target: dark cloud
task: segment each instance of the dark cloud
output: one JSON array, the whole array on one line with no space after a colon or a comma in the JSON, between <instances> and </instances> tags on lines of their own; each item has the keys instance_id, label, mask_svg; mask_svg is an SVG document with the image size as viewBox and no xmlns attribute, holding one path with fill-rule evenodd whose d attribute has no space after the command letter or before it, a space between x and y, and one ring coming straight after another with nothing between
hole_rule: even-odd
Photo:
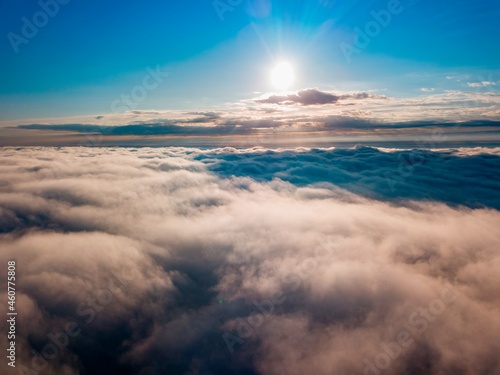
<instances>
[{"instance_id":1,"label":"dark cloud","mask_svg":"<svg viewBox=\"0 0 500 375\"><path fill-rule=\"evenodd\" d=\"M305 131L366 130L366 131L387 130L409 131L413 130L433 128L443 133L449 130L458 132L471 127L478 135L483 128L491 133L498 133L500 128L500 121L478 120L458 123L454 122L422 121L392 122L385 122L355 117L333 115L312 117L302 116L293 117L252 119L248 118L220 118L215 114L212 118L207 116L184 120L170 120L166 119L158 120L153 123L140 123L129 125L118 125L114 126L86 124L70 124L52 125L42 124L20 125L16 128L30 130L47 130L69 132L75 132L83 134L92 133L99 134L103 136L157 136L166 135L189 136L218 135L238 135L251 134L260 129L285 129L291 133ZM206 123L211 125L190 125ZM399 133L400 136L408 133Z\"/></svg>"},{"instance_id":2,"label":"dark cloud","mask_svg":"<svg viewBox=\"0 0 500 375\"><path fill-rule=\"evenodd\" d=\"M263 99L258 99L254 101L258 103L275 104L283 104L287 105L292 104L311 105L326 104L335 103L339 100L339 96L329 93L321 91L317 89L308 89L299 91L295 94L279 95L272 95L267 98Z\"/></svg>"},{"instance_id":3,"label":"dark cloud","mask_svg":"<svg viewBox=\"0 0 500 375\"><path fill-rule=\"evenodd\" d=\"M498 149L464 149L422 153L425 161L410 175L402 175L396 201L381 190L386 170L399 173L397 161L409 152L386 152L365 148L341 150L188 149L176 148L3 148L0 164L0 240L2 244L0 278L6 280L6 260L17 260L18 368L5 374L155 374L244 375L369 374L367 367L378 363L388 375L460 373L470 375L499 373L500 286L500 213L493 192L498 190ZM38 372L29 372L34 355L58 338L65 347ZM72 321L81 332L65 342L61 335ZM365 193L368 187L377 192L377 200ZM7 323L2 319L0 333L5 338ZM449 201L482 208L446 205ZM1 356L0 366L7 370L6 355ZM403 333L405 345L393 347ZM418 192L405 194L407 188ZM5 289L0 296L6 302Z\"/></svg>"},{"instance_id":4,"label":"dark cloud","mask_svg":"<svg viewBox=\"0 0 500 375\"><path fill-rule=\"evenodd\" d=\"M186 136L195 135L218 135L231 134L235 132L234 125L226 124L215 126L206 126L176 125L171 123L174 121L164 120L163 124L138 124L128 125L106 126L83 124L44 125L37 124L27 125L21 125L17 127L21 129L43 130L68 131L82 133L93 133L100 134L104 136L126 136L135 135L144 136L167 135L182 135ZM187 121L176 121L179 123L198 123L213 122L204 117L202 118L197 118ZM248 128L242 129L238 130L239 134L248 134Z\"/></svg>"},{"instance_id":5,"label":"dark cloud","mask_svg":"<svg viewBox=\"0 0 500 375\"><path fill-rule=\"evenodd\" d=\"M338 94L322 91L315 88L301 90L296 93L284 95L272 95L263 99L255 99L256 103L288 105L297 104L306 106L311 105L320 105L337 103L339 100L352 99L384 98L383 96L372 95L364 92L351 94Z\"/></svg>"},{"instance_id":6,"label":"dark cloud","mask_svg":"<svg viewBox=\"0 0 500 375\"><path fill-rule=\"evenodd\" d=\"M177 121L179 123L212 123L216 120L220 119L221 118L221 114L216 112L188 112L188 114L193 115L195 115L200 116L192 119Z\"/></svg>"},{"instance_id":7,"label":"dark cloud","mask_svg":"<svg viewBox=\"0 0 500 375\"><path fill-rule=\"evenodd\" d=\"M212 119L216 119L221 117L221 113L210 111L206 112L187 112L187 114L203 116L204 117Z\"/></svg>"},{"instance_id":8,"label":"dark cloud","mask_svg":"<svg viewBox=\"0 0 500 375\"><path fill-rule=\"evenodd\" d=\"M291 110L282 106L254 105L235 111L170 112L162 113L155 111L133 111L122 117L106 117L112 125L96 125L91 118L89 123L46 124L27 124L0 129L0 145L51 146L71 146L75 145L98 146L145 146L186 145L199 147L224 145L249 147L257 145L280 146L285 144L291 146L298 144L297 139L301 139L300 144L312 146L357 144L356 138L365 144L369 143L379 146L386 142L406 141L425 138L432 139L438 134L450 141L472 139L476 142L488 140L490 145L498 144L500 132L500 121L481 119L455 121L449 120L403 120L393 116L392 121L382 120L371 113L369 109L359 109L347 107L357 100L386 98L364 92L336 94L310 89L284 96L274 96L260 100L281 103L298 103L305 106L344 100L343 107L304 108ZM437 105L442 102L421 104L424 105ZM256 139L267 138L263 144ZM249 136L245 141L242 136Z\"/></svg>"},{"instance_id":9,"label":"dark cloud","mask_svg":"<svg viewBox=\"0 0 500 375\"><path fill-rule=\"evenodd\" d=\"M138 110L133 110L129 112L136 115L160 115L163 113L159 111L154 111Z\"/></svg>"}]
</instances>

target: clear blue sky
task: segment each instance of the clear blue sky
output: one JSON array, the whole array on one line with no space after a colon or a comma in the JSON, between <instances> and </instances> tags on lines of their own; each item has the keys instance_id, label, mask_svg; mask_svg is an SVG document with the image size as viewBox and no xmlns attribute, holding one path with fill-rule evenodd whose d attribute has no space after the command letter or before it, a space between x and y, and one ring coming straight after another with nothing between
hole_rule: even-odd
<instances>
[{"instance_id":1,"label":"clear blue sky","mask_svg":"<svg viewBox=\"0 0 500 375\"><path fill-rule=\"evenodd\" d=\"M149 68L159 66L170 75L137 107L141 109L185 109L218 105L251 97L254 92L272 91L268 78L268 72L276 61L283 59L292 61L297 71L296 89L311 87L345 90L388 90L395 96L416 96L420 87L436 87L441 90L460 89L460 83L446 78L447 74L467 75L472 82L490 74L497 75L500 61L499 34L500 2L493 0L461 0L449 1L409 0L401 1L401 8L360 53L353 54L350 63L345 57L341 47L342 43L354 45L355 28L364 29L373 18L372 11L388 10L389 1L333 0L265 0L243 1L220 18L211 0L188 0L178 1L150 0L125 2L94 0L70 0L65 4L60 4L57 13L26 42L13 47L13 33L23 38L23 16L30 22L41 8L36 1L0 0L0 120L86 114L109 112L112 101L139 84ZM38 14L38 22L44 23L43 15Z\"/></svg>"}]
</instances>

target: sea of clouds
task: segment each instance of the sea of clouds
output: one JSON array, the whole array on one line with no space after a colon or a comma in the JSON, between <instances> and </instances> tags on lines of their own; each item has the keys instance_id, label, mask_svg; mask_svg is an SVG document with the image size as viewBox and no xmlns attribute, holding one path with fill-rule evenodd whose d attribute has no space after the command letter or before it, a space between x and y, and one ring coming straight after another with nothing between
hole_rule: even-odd
<instances>
[{"instance_id":1,"label":"sea of clouds","mask_svg":"<svg viewBox=\"0 0 500 375\"><path fill-rule=\"evenodd\" d=\"M416 374L500 374L500 205L500 149L472 149L421 151L366 148L338 149L296 149L82 148L39 148L2 148L0 162L0 279L6 280L7 261L15 258L17 271L17 368L8 368L6 355L1 354L0 365L7 374L184 374L189 375ZM0 333L5 338L8 326L2 318ZM2 287L1 304L6 306L7 296Z\"/></svg>"}]
</instances>

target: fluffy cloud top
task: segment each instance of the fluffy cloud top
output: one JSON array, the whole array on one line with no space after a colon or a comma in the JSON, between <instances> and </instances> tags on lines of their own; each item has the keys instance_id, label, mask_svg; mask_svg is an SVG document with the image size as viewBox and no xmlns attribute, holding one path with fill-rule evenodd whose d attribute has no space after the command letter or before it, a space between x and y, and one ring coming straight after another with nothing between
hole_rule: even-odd
<instances>
[{"instance_id":1,"label":"fluffy cloud top","mask_svg":"<svg viewBox=\"0 0 500 375\"><path fill-rule=\"evenodd\" d=\"M405 150L395 150L389 153L371 147L356 147L352 149L313 149L306 152L297 152L293 150L271 151L257 148L249 152L245 150L225 153L202 154L196 158L209 164L209 169L223 176L248 176L259 181L271 181L276 178L301 186L316 184L332 184L360 195L371 198L392 201L404 199L433 200L455 205L465 205L471 207L489 207L500 209L500 179L496 171L500 170L500 149L477 149L467 156L452 150L443 150L438 152L421 149Z\"/></svg>"},{"instance_id":2,"label":"fluffy cloud top","mask_svg":"<svg viewBox=\"0 0 500 375\"><path fill-rule=\"evenodd\" d=\"M500 374L500 288L500 215L492 192L498 192L498 178L491 170L498 167L498 150L447 150L424 154L426 162L410 176L403 168L400 183L421 191L442 187L455 194L451 185L461 184L464 204L474 189L485 196L482 209L444 204L445 196L431 194L424 200L367 196L345 181L373 187L384 166L390 170L403 152L384 152L363 148L351 150L261 150L158 148L154 149L94 148L44 148L22 149L6 148L0 163L0 225L2 246L0 276L5 281L7 260L17 260L18 368L7 373L54 374L265 374L382 374L393 375L461 373L467 375ZM1 336L5 338L7 323L0 323ZM58 342L57 354L46 349ZM1 356L0 365L6 370L6 355ZM467 170L459 181L460 168Z\"/></svg>"}]
</instances>

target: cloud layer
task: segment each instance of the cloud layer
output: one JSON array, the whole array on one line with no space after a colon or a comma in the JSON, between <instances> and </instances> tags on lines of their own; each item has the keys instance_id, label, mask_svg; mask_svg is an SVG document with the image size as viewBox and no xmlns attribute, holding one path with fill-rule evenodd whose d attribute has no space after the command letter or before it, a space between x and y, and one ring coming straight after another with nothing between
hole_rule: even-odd
<instances>
[{"instance_id":1,"label":"cloud layer","mask_svg":"<svg viewBox=\"0 0 500 375\"><path fill-rule=\"evenodd\" d=\"M391 167L402 152L384 152L363 148L348 150L255 150L162 148L158 149L6 148L0 166L0 194L1 264L15 258L18 270L18 363L19 369L41 370L43 374L251 374L377 374L431 374L458 373L470 375L500 373L499 349L500 321L500 232L500 212L491 192L499 190L491 168L496 168L498 150L475 149L449 150L425 154L427 162L403 183L406 190L442 191L459 182L464 198L455 203L467 204L470 196L484 205L483 209L445 204L445 195L429 193L424 201L411 194L396 201L382 193L374 198L355 190L355 179L361 187L376 186L376 175ZM59 342L54 358L43 359L53 354L46 346ZM456 179L463 167L469 171L461 182ZM480 188L483 200L470 193ZM2 337L7 327L4 321L0 325ZM1 268L0 277L5 280L5 267ZM0 365L7 369L3 355Z\"/></svg>"},{"instance_id":2,"label":"cloud layer","mask_svg":"<svg viewBox=\"0 0 500 375\"><path fill-rule=\"evenodd\" d=\"M462 149L465 154L452 150L432 151L421 149L386 151L374 148L358 146L352 149L313 149L306 152L298 152L294 149L274 151L256 148L250 151L244 150L235 151L229 154L223 153L204 154L196 157L209 165L209 169L224 176L248 176L259 181L271 181L276 178L301 186L313 184L332 184L365 197L393 201L405 199L442 201L449 204L500 209L500 178L496 172L500 169L500 149Z\"/></svg>"},{"instance_id":3,"label":"cloud layer","mask_svg":"<svg viewBox=\"0 0 500 375\"><path fill-rule=\"evenodd\" d=\"M493 85L472 86L470 92L460 91L439 92L430 88L420 89L426 94L411 98L397 98L369 92L337 92L310 88L288 93L271 93L234 103L229 103L214 110L189 112L180 111L133 110L122 113L112 113L68 118L31 120L0 124L0 145L15 146L71 146L75 145L110 146L190 145L195 147L238 145L246 147L260 145L250 138L247 142L239 142L236 138L244 136L254 137L267 136L271 133L281 136L279 141L273 140L271 146L279 147L290 139L300 137L300 144L324 146L324 142L330 145L338 145L350 142L367 143L383 146L381 142L411 141L430 138L429 129L437 129L453 141L489 142L498 145L500 141L500 94L488 91ZM89 138L98 138L98 142L85 142ZM289 146L298 144L292 140L285 144ZM217 143L217 137L225 137L223 141ZM201 139L190 142L195 136ZM168 143L171 138L177 142ZM333 137L325 142L325 137Z\"/></svg>"}]
</instances>

